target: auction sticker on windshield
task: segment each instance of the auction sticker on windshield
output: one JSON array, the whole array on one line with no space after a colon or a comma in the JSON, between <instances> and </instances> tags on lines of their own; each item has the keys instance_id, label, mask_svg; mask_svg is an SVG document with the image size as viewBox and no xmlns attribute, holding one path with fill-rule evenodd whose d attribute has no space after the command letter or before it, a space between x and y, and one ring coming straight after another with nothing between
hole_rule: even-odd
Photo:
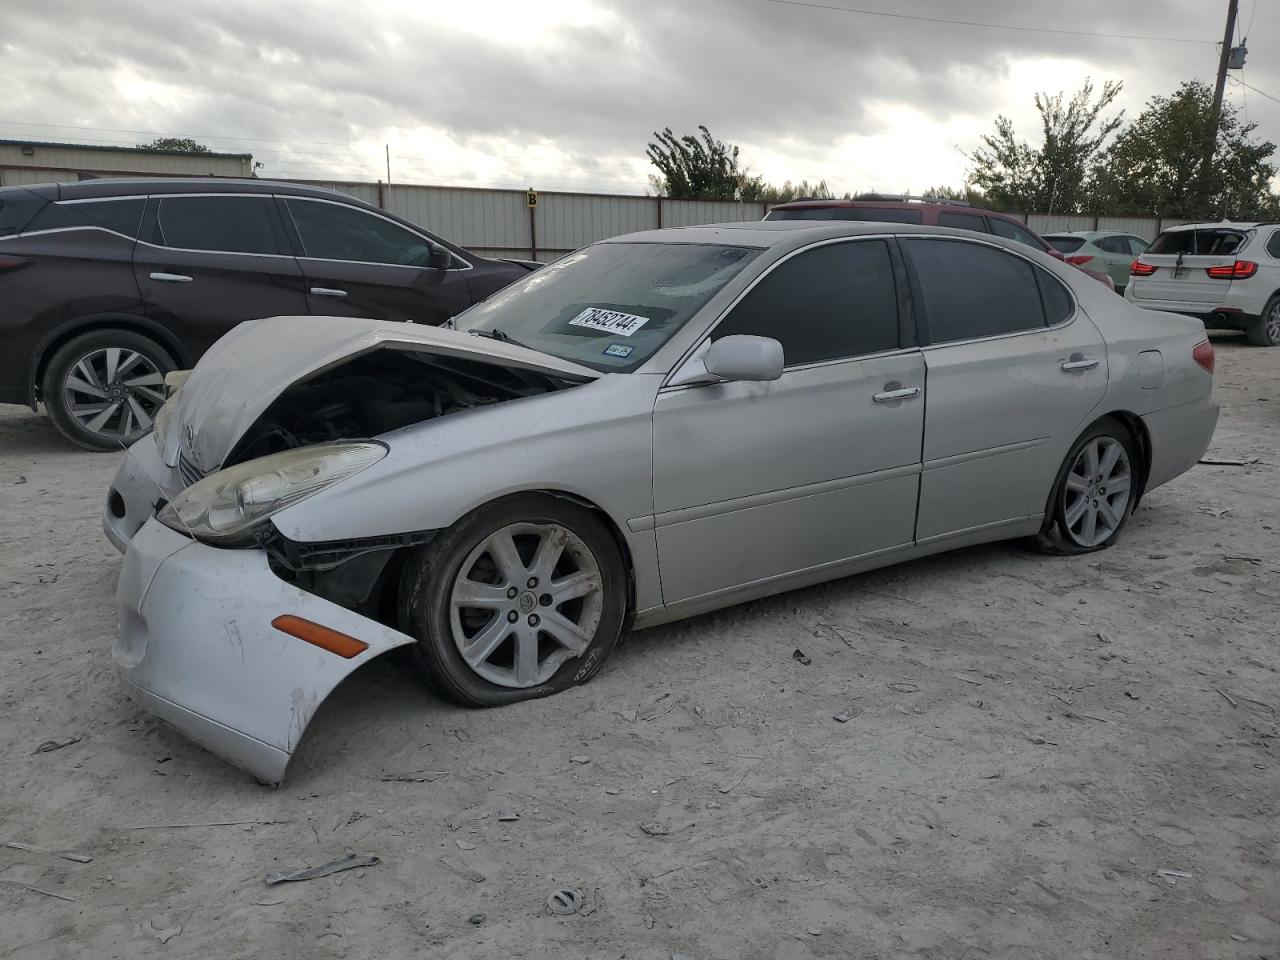
<instances>
[{"instance_id":1,"label":"auction sticker on windshield","mask_svg":"<svg viewBox=\"0 0 1280 960\"><path fill-rule=\"evenodd\" d=\"M650 318L591 306L569 321L569 325L580 326L629 337L643 326Z\"/></svg>"}]
</instances>

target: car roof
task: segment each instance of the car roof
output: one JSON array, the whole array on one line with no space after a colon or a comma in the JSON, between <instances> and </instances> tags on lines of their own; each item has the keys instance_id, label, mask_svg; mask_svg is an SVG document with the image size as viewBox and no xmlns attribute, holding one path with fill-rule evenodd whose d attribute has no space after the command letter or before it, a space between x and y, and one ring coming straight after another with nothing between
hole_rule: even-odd
<instances>
[{"instance_id":1,"label":"car roof","mask_svg":"<svg viewBox=\"0 0 1280 960\"><path fill-rule=\"evenodd\" d=\"M971 213L975 215L987 215L1022 223L1016 216L988 209L962 201L951 201L943 199L906 200L897 198L874 199L870 198L853 200L830 198L810 198L771 205L768 210L790 210L848 208L928 210L932 212Z\"/></svg>"},{"instance_id":2,"label":"car roof","mask_svg":"<svg viewBox=\"0 0 1280 960\"><path fill-rule=\"evenodd\" d=\"M1216 222L1199 222L1173 225L1162 229L1162 233L1202 229L1230 229L1243 231L1250 230L1266 223L1268 221L1258 222L1253 221L1247 222L1237 222L1224 220Z\"/></svg>"},{"instance_id":3,"label":"car roof","mask_svg":"<svg viewBox=\"0 0 1280 960\"><path fill-rule=\"evenodd\" d=\"M1080 230L1076 231L1054 231L1049 233L1041 234L1042 238L1047 239L1054 237L1071 237L1089 239L1113 236L1128 236L1140 238L1136 233L1122 230Z\"/></svg>"},{"instance_id":4,"label":"car roof","mask_svg":"<svg viewBox=\"0 0 1280 960\"><path fill-rule=\"evenodd\" d=\"M779 220L775 221L741 221L640 231L599 241L603 243L668 243L713 244L762 248L800 246L816 240L873 235L945 235L971 239L975 237L1017 250L1032 249L1026 246L994 235L954 228L879 221L827 221Z\"/></svg>"},{"instance_id":5,"label":"car roof","mask_svg":"<svg viewBox=\"0 0 1280 960\"><path fill-rule=\"evenodd\" d=\"M253 178L177 177L128 177L92 179L58 186L58 199L90 199L149 194L202 193L275 194L335 199L361 206L370 206L348 195L325 188Z\"/></svg>"}]
</instances>

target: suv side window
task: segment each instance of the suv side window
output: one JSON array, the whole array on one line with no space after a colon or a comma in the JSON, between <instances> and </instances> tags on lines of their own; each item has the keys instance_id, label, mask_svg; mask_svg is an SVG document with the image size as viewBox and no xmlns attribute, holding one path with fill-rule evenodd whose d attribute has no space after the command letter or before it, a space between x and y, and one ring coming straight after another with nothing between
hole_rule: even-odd
<instances>
[{"instance_id":1,"label":"suv side window","mask_svg":"<svg viewBox=\"0 0 1280 960\"><path fill-rule=\"evenodd\" d=\"M8 236L21 232L37 213L47 202L44 197L22 188L12 187L10 188L0 188L0 236Z\"/></svg>"},{"instance_id":2,"label":"suv side window","mask_svg":"<svg viewBox=\"0 0 1280 960\"><path fill-rule=\"evenodd\" d=\"M272 226L269 197L263 196L160 196L156 223L158 243L168 247L201 251L260 254L279 254Z\"/></svg>"},{"instance_id":3,"label":"suv side window","mask_svg":"<svg viewBox=\"0 0 1280 960\"><path fill-rule=\"evenodd\" d=\"M1036 235L1029 230L1011 221L995 216L989 218L991 226L991 232L999 236L1016 241L1039 251L1044 251L1044 246Z\"/></svg>"},{"instance_id":4,"label":"suv side window","mask_svg":"<svg viewBox=\"0 0 1280 960\"><path fill-rule=\"evenodd\" d=\"M1128 245L1123 237L1104 237L1099 239L1094 243L1105 252L1123 254L1127 255L1129 251Z\"/></svg>"},{"instance_id":5,"label":"suv side window","mask_svg":"<svg viewBox=\"0 0 1280 960\"><path fill-rule=\"evenodd\" d=\"M937 222L939 226L967 229L983 233L991 232L987 229L985 218L979 215L943 211L938 213Z\"/></svg>"},{"instance_id":6,"label":"suv side window","mask_svg":"<svg viewBox=\"0 0 1280 960\"><path fill-rule=\"evenodd\" d=\"M1148 242L1140 238L1132 236L1125 237L1129 245L1129 252L1136 256L1146 252L1149 246Z\"/></svg>"},{"instance_id":7,"label":"suv side window","mask_svg":"<svg viewBox=\"0 0 1280 960\"><path fill-rule=\"evenodd\" d=\"M356 208L337 203L296 198L286 198L285 203L299 234L305 257L312 258L423 267L430 263L430 246L427 240L385 219Z\"/></svg>"},{"instance_id":8,"label":"suv side window","mask_svg":"<svg viewBox=\"0 0 1280 960\"><path fill-rule=\"evenodd\" d=\"M934 344L992 336L1042 328L1047 324L1035 268L1021 257L987 245L959 240L901 238L899 241L910 263L928 325L930 342ZM1060 298L1056 310L1063 309Z\"/></svg>"},{"instance_id":9,"label":"suv side window","mask_svg":"<svg viewBox=\"0 0 1280 960\"><path fill-rule=\"evenodd\" d=\"M773 338L781 341L787 366L860 356L899 348L898 306L895 279L887 244L879 239L830 244L799 253L775 267L737 305L713 331L713 339L739 333Z\"/></svg>"},{"instance_id":10,"label":"suv side window","mask_svg":"<svg viewBox=\"0 0 1280 960\"><path fill-rule=\"evenodd\" d=\"M98 227L136 239L146 201L141 197L115 200L81 201L65 201L50 203L41 210L26 228L26 232L73 227Z\"/></svg>"},{"instance_id":11,"label":"suv side window","mask_svg":"<svg viewBox=\"0 0 1280 960\"><path fill-rule=\"evenodd\" d=\"M1266 251L1271 257L1280 259L1280 227L1271 233L1266 245Z\"/></svg>"}]
</instances>

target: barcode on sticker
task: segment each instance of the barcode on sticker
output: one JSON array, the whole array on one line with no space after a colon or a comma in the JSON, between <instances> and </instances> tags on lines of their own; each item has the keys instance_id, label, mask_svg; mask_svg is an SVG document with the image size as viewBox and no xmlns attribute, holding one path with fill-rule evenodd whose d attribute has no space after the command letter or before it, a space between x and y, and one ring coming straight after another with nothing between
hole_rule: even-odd
<instances>
[{"instance_id":1,"label":"barcode on sticker","mask_svg":"<svg viewBox=\"0 0 1280 960\"><path fill-rule=\"evenodd\" d=\"M630 336L647 322L649 318L601 308L587 308L571 320L569 324L598 330L623 336Z\"/></svg>"}]
</instances>

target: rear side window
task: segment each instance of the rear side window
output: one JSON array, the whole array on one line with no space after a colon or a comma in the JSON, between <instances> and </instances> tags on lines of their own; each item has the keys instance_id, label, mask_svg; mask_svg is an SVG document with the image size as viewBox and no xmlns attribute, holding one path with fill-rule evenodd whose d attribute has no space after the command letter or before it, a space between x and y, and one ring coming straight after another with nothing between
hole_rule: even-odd
<instances>
[{"instance_id":1,"label":"rear side window","mask_svg":"<svg viewBox=\"0 0 1280 960\"><path fill-rule=\"evenodd\" d=\"M899 347L898 308L894 276L887 245L883 241L869 240L827 245L794 255L767 274L714 330L713 337L744 334L775 338L782 343L786 366L861 356Z\"/></svg>"},{"instance_id":2,"label":"rear side window","mask_svg":"<svg viewBox=\"0 0 1280 960\"><path fill-rule=\"evenodd\" d=\"M981 216L970 214L947 212L939 212L937 219L938 226L966 229L984 233L988 232L985 219Z\"/></svg>"},{"instance_id":3,"label":"rear side window","mask_svg":"<svg viewBox=\"0 0 1280 960\"><path fill-rule=\"evenodd\" d=\"M126 198L116 200L72 201L54 202L45 206L27 227L28 231L77 227L101 228L136 239L146 200L142 198Z\"/></svg>"},{"instance_id":4,"label":"rear side window","mask_svg":"<svg viewBox=\"0 0 1280 960\"><path fill-rule=\"evenodd\" d=\"M900 238L900 242L910 261L927 321L931 342L935 344L1011 333L1045 327L1046 319L1035 268L1026 260L990 246L970 242L929 239ZM1065 304L1059 297L1054 309L1061 311ZM1065 306L1070 310L1070 299L1068 295Z\"/></svg>"},{"instance_id":5,"label":"rear side window","mask_svg":"<svg viewBox=\"0 0 1280 960\"><path fill-rule=\"evenodd\" d=\"M906 208L852 207L818 207L814 208L774 208L766 215L765 220L821 220L887 222L915 224L923 223L921 210Z\"/></svg>"},{"instance_id":6,"label":"rear side window","mask_svg":"<svg viewBox=\"0 0 1280 960\"><path fill-rule=\"evenodd\" d=\"M1156 255L1164 254L1205 255L1230 255L1235 253L1245 240L1245 234L1237 231L1218 229L1204 229L1202 230L1182 230L1168 231L1159 235L1151 246L1149 252Z\"/></svg>"},{"instance_id":7,"label":"rear side window","mask_svg":"<svg viewBox=\"0 0 1280 960\"><path fill-rule=\"evenodd\" d=\"M1129 255L1129 247L1126 238L1120 237L1103 237L1096 240L1096 245L1105 252Z\"/></svg>"},{"instance_id":8,"label":"rear side window","mask_svg":"<svg viewBox=\"0 0 1280 960\"><path fill-rule=\"evenodd\" d=\"M1128 243L1130 252L1134 255L1140 255L1147 251L1149 244L1144 240L1137 237L1130 236L1125 238Z\"/></svg>"},{"instance_id":9,"label":"rear side window","mask_svg":"<svg viewBox=\"0 0 1280 960\"><path fill-rule=\"evenodd\" d=\"M314 258L423 267L429 265L431 249L425 239L385 219L358 209L340 204L300 199L287 199L286 204L298 232L306 258Z\"/></svg>"},{"instance_id":10,"label":"rear side window","mask_svg":"<svg viewBox=\"0 0 1280 960\"><path fill-rule=\"evenodd\" d=\"M1054 249L1064 254L1069 254L1074 252L1084 245L1085 239L1080 237L1070 236L1055 236L1051 235L1043 237L1048 244Z\"/></svg>"},{"instance_id":11,"label":"rear side window","mask_svg":"<svg viewBox=\"0 0 1280 960\"><path fill-rule=\"evenodd\" d=\"M167 247L214 252L273 254L279 253L271 223L270 197L203 196L199 197L160 197L157 217L159 242Z\"/></svg>"},{"instance_id":12,"label":"rear side window","mask_svg":"<svg viewBox=\"0 0 1280 960\"><path fill-rule=\"evenodd\" d=\"M1266 245L1266 250L1269 255L1274 258L1280 259L1280 229L1273 231Z\"/></svg>"},{"instance_id":13,"label":"rear side window","mask_svg":"<svg viewBox=\"0 0 1280 960\"><path fill-rule=\"evenodd\" d=\"M1028 229L1017 224L1012 221L993 216L990 217L991 231L997 235L1023 244L1032 248L1043 252L1044 246L1036 235Z\"/></svg>"},{"instance_id":14,"label":"rear side window","mask_svg":"<svg viewBox=\"0 0 1280 960\"><path fill-rule=\"evenodd\" d=\"M47 201L42 197L27 190L15 188L0 188L0 236L8 236L22 232L38 211Z\"/></svg>"}]
</instances>

